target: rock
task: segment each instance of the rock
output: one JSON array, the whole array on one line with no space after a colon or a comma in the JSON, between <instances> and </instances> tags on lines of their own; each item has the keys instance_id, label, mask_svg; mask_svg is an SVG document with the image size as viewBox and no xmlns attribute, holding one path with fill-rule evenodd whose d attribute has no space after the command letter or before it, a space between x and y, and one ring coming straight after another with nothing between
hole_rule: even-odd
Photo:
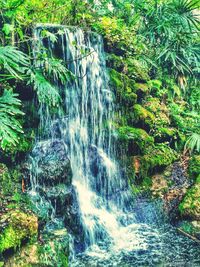
<instances>
[{"instance_id":1,"label":"rock","mask_svg":"<svg viewBox=\"0 0 200 267\"><path fill-rule=\"evenodd\" d=\"M1 222L6 220L6 225L2 231L1 229L0 238L0 253L12 248L14 249L18 247L22 242L23 240L32 238L33 237L37 235L38 231L38 221L37 217L33 214L27 214L19 210L14 210L16 211L11 211L1 217Z\"/></svg>"},{"instance_id":2,"label":"rock","mask_svg":"<svg viewBox=\"0 0 200 267\"><path fill-rule=\"evenodd\" d=\"M189 161L189 170L188 170L190 178L195 179L199 174L200 176L200 155L196 155L192 157Z\"/></svg>"},{"instance_id":3,"label":"rock","mask_svg":"<svg viewBox=\"0 0 200 267\"><path fill-rule=\"evenodd\" d=\"M187 234L189 234L189 238L190 236L193 240L193 237L197 239L196 240L194 239L196 241L200 242L200 221L183 221L179 222L179 225L178 225L180 230Z\"/></svg>"},{"instance_id":4,"label":"rock","mask_svg":"<svg viewBox=\"0 0 200 267\"><path fill-rule=\"evenodd\" d=\"M73 234L73 236L76 236L76 240L78 244L80 242L78 241L83 241L83 232L84 234L83 227L81 222L80 213L80 207L79 207L77 195L74 189L72 191L71 197L69 200L68 205L65 206L64 220L65 225L67 228L69 232Z\"/></svg>"},{"instance_id":5,"label":"rock","mask_svg":"<svg viewBox=\"0 0 200 267\"><path fill-rule=\"evenodd\" d=\"M32 165L34 169L30 170L37 175L37 178L40 184L57 184L63 181L67 185L71 184L72 177L72 173L67 149L64 143L60 139L48 140L39 142L34 148L31 156L33 161Z\"/></svg>"},{"instance_id":6,"label":"rock","mask_svg":"<svg viewBox=\"0 0 200 267\"><path fill-rule=\"evenodd\" d=\"M174 189L169 189L169 191L165 193L163 198L164 198L165 209L169 214L172 219L178 215L178 207L186 192L186 188L172 188Z\"/></svg>"},{"instance_id":7,"label":"rock","mask_svg":"<svg viewBox=\"0 0 200 267\"><path fill-rule=\"evenodd\" d=\"M6 259L4 267L10 267L10 266L14 267L43 266L61 266L66 267L68 266L69 246L69 241L68 234L65 228L63 229L55 230L49 235L44 238L44 243L40 243L38 242L27 244L21 248L19 252Z\"/></svg>"},{"instance_id":8,"label":"rock","mask_svg":"<svg viewBox=\"0 0 200 267\"><path fill-rule=\"evenodd\" d=\"M196 220L200 220L200 175L199 175L196 182L187 192L182 202L180 203L179 208L180 211L182 216Z\"/></svg>"},{"instance_id":9,"label":"rock","mask_svg":"<svg viewBox=\"0 0 200 267\"><path fill-rule=\"evenodd\" d=\"M66 207L72 204L72 196L73 192L72 186L70 186L63 184L57 184L59 185L51 186L43 186L40 190L40 195L44 197L46 200L50 200L55 210L57 216L61 216L65 215L66 209Z\"/></svg>"},{"instance_id":10,"label":"rock","mask_svg":"<svg viewBox=\"0 0 200 267\"><path fill-rule=\"evenodd\" d=\"M157 174L153 176L152 177L152 184L151 189L150 189L153 195L155 196L159 196L163 198L164 194L168 188L168 184L166 179L162 176L164 175Z\"/></svg>"}]
</instances>

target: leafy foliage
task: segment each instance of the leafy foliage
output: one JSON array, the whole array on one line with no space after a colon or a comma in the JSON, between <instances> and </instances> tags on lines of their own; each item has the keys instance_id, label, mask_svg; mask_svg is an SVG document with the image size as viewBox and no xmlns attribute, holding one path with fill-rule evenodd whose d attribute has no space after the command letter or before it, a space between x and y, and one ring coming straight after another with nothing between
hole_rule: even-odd
<instances>
[{"instance_id":1,"label":"leafy foliage","mask_svg":"<svg viewBox=\"0 0 200 267\"><path fill-rule=\"evenodd\" d=\"M7 147L12 145L15 146L17 145L19 138L19 134L23 133L21 124L18 120L18 117L24 113L20 111L21 102L17 97L18 95L9 90L5 90L3 94L0 98L0 115L1 113L0 120L0 145L2 149L6 149Z\"/></svg>"},{"instance_id":2,"label":"leafy foliage","mask_svg":"<svg viewBox=\"0 0 200 267\"><path fill-rule=\"evenodd\" d=\"M30 74L30 80L29 82L33 84L35 90L36 90L39 102L44 104L45 103L48 105L56 106L59 102L59 94L58 89L49 82L41 72L37 71L31 71Z\"/></svg>"},{"instance_id":3,"label":"leafy foliage","mask_svg":"<svg viewBox=\"0 0 200 267\"><path fill-rule=\"evenodd\" d=\"M185 147L186 148L190 150L192 153L195 149L199 154L200 152L200 134L196 133L193 133L188 139L186 142Z\"/></svg>"},{"instance_id":4,"label":"leafy foliage","mask_svg":"<svg viewBox=\"0 0 200 267\"><path fill-rule=\"evenodd\" d=\"M21 79L21 74L24 74L27 67L28 67L29 63L27 56L16 48L11 46L7 46L3 47L0 47L0 70L2 71L6 71L9 73L7 74L3 73L3 78L1 78L1 80L10 79L16 78Z\"/></svg>"},{"instance_id":5,"label":"leafy foliage","mask_svg":"<svg viewBox=\"0 0 200 267\"><path fill-rule=\"evenodd\" d=\"M144 16L143 23L143 28L142 32L154 49L154 57L156 54L156 60L159 65L165 68L168 73L179 79L181 85L184 86L184 77L192 74L194 70L199 70L199 62L200 54L199 43L197 40L197 34L199 22L197 14L195 12L199 5L199 1L187 0L175 0L171 1L167 1L150 7ZM143 15L144 13L144 7L143 9Z\"/></svg>"}]
</instances>

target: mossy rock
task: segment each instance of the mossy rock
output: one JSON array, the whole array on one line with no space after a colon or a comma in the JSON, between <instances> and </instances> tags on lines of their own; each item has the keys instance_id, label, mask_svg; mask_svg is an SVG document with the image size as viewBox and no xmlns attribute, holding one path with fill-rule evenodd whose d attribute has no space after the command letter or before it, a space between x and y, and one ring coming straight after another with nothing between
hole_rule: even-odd
<instances>
[{"instance_id":1,"label":"mossy rock","mask_svg":"<svg viewBox=\"0 0 200 267\"><path fill-rule=\"evenodd\" d=\"M10 173L6 165L1 163L0 164L0 193L4 195L5 194L10 193L12 188L12 181Z\"/></svg>"},{"instance_id":2,"label":"mossy rock","mask_svg":"<svg viewBox=\"0 0 200 267\"><path fill-rule=\"evenodd\" d=\"M157 145L146 147L146 151L145 155L140 157L140 173L142 177L144 177L148 176L151 172L158 171L164 167L168 166L177 159L178 156L175 150L172 149L168 146L164 144L157 144Z\"/></svg>"},{"instance_id":3,"label":"mossy rock","mask_svg":"<svg viewBox=\"0 0 200 267\"><path fill-rule=\"evenodd\" d=\"M125 140L129 141L131 140L138 145L141 150L144 150L146 146L151 145L152 145L154 141L153 137L149 136L147 132L144 130L139 128L135 128L127 126L123 126L125 127L119 127L118 130L119 137L121 140Z\"/></svg>"},{"instance_id":4,"label":"mossy rock","mask_svg":"<svg viewBox=\"0 0 200 267\"><path fill-rule=\"evenodd\" d=\"M117 100L118 103L123 104L124 107L132 107L137 101L137 95L134 91L134 84L135 84L134 80L129 79L125 74L117 72L116 70L112 69L110 69L109 72L110 76L110 80L111 86L112 86L116 96Z\"/></svg>"},{"instance_id":5,"label":"mossy rock","mask_svg":"<svg viewBox=\"0 0 200 267\"><path fill-rule=\"evenodd\" d=\"M180 224L179 228L186 233L193 236L194 237L195 237L200 240L200 221L193 220L195 221L182 221Z\"/></svg>"},{"instance_id":6,"label":"mossy rock","mask_svg":"<svg viewBox=\"0 0 200 267\"><path fill-rule=\"evenodd\" d=\"M114 69L119 72L123 71L124 67L124 62L123 57L115 55L116 54L107 54L106 61L108 67Z\"/></svg>"},{"instance_id":7,"label":"mossy rock","mask_svg":"<svg viewBox=\"0 0 200 267\"><path fill-rule=\"evenodd\" d=\"M175 128L172 128L162 127L157 130L161 133L161 135L169 137L172 137L176 135L177 131Z\"/></svg>"},{"instance_id":8,"label":"mossy rock","mask_svg":"<svg viewBox=\"0 0 200 267\"><path fill-rule=\"evenodd\" d=\"M148 69L142 65L140 61L132 58L128 58L125 60L125 64L127 71L127 75L131 78L139 82L145 82L149 80L150 78L148 73Z\"/></svg>"},{"instance_id":9,"label":"mossy rock","mask_svg":"<svg viewBox=\"0 0 200 267\"><path fill-rule=\"evenodd\" d=\"M29 239L37 235L38 227L38 221L36 216L32 214L27 214L21 211L17 210L15 211L11 211L1 217L0 224L6 224L5 228L1 230L0 237L0 253L1 253L9 249L15 249L20 246L21 242L24 240Z\"/></svg>"},{"instance_id":10,"label":"mossy rock","mask_svg":"<svg viewBox=\"0 0 200 267\"><path fill-rule=\"evenodd\" d=\"M142 97L148 94L149 92L149 87L147 83L135 83L134 88L134 89L136 93L137 94L141 97Z\"/></svg>"},{"instance_id":11,"label":"mossy rock","mask_svg":"<svg viewBox=\"0 0 200 267\"><path fill-rule=\"evenodd\" d=\"M159 127L155 129L154 134L155 140L158 142L167 142L165 141L171 142L173 140L177 140L178 138L178 133L177 129L169 127Z\"/></svg>"},{"instance_id":12,"label":"mossy rock","mask_svg":"<svg viewBox=\"0 0 200 267\"><path fill-rule=\"evenodd\" d=\"M131 92L126 92L124 95L124 100L128 106L130 106L134 105L137 101L137 94L133 93L135 92L129 91Z\"/></svg>"},{"instance_id":13,"label":"mossy rock","mask_svg":"<svg viewBox=\"0 0 200 267\"><path fill-rule=\"evenodd\" d=\"M115 88L115 91L119 93L122 92L126 93L127 92L134 92L134 89L135 81L129 78L128 76L113 69L109 69L109 73L111 85Z\"/></svg>"},{"instance_id":14,"label":"mossy rock","mask_svg":"<svg viewBox=\"0 0 200 267\"><path fill-rule=\"evenodd\" d=\"M149 111L154 114L155 118L154 122L157 127L165 127L165 128L169 126L170 124L169 112L168 108L165 103L161 102L159 98L152 97L148 97L145 101L144 106L144 108L148 110Z\"/></svg>"},{"instance_id":15,"label":"mossy rock","mask_svg":"<svg viewBox=\"0 0 200 267\"><path fill-rule=\"evenodd\" d=\"M22 247L19 251L8 258L5 262L5 267L14 266L18 266L29 267L33 266L44 267L50 266L49 267L59 266L60 267L68 267L69 245L69 239L68 232L64 229L60 229L53 232L49 232L41 237L43 238L43 243L37 242L29 242Z\"/></svg>"},{"instance_id":16,"label":"mossy rock","mask_svg":"<svg viewBox=\"0 0 200 267\"><path fill-rule=\"evenodd\" d=\"M187 192L183 200L180 204L179 207L180 214L186 217L191 218L196 220L200 220L200 174L197 178L196 182Z\"/></svg>"},{"instance_id":17,"label":"mossy rock","mask_svg":"<svg viewBox=\"0 0 200 267\"><path fill-rule=\"evenodd\" d=\"M2 193L4 195L13 195L13 193L17 192L22 178L22 173L20 169L20 166L17 166L11 169L9 168L4 164L0 163L0 193Z\"/></svg>"},{"instance_id":18,"label":"mossy rock","mask_svg":"<svg viewBox=\"0 0 200 267\"><path fill-rule=\"evenodd\" d=\"M165 179L164 175L160 174L156 174L152 176L152 184L151 189L152 195L156 197L160 197L162 198L164 194L168 189L168 182L166 178Z\"/></svg>"},{"instance_id":19,"label":"mossy rock","mask_svg":"<svg viewBox=\"0 0 200 267\"><path fill-rule=\"evenodd\" d=\"M200 155L196 155L192 157L189 162L189 176L193 179L195 179L199 174L200 176Z\"/></svg>"},{"instance_id":20,"label":"mossy rock","mask_svg":"<svg viewBox=\"0 0 200 267\"><path fill-rule=\"evenodd\" d=\"M154 114L149 111L140 105L139 104L135 104L133 108L133 114L135 123L136 122L143 122L148 125L152 127L154 123L155 119L155 118Z\"/></svg>"}]
</instances>

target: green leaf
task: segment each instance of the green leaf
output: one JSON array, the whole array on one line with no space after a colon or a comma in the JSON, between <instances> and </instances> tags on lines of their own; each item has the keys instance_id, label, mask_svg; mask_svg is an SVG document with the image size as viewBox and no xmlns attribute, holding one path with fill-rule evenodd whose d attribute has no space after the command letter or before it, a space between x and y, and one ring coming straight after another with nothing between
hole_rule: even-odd
<instances>
[{"instance_id":1,"label":"green leaf","mask_svg":"<svg viewBox=\"0 0 200 267\"><path fill-rule=\"evenodd\" d=\"M19 109L21 105L21 101L17 98L18 95L13 93L11 90L4 90L3 94L0 98L0 147L4 150L8 147L17 145L19 141L19 134L23 133L22 127L19 121L18 120L18 116L20 115L24 115L24 113Z\"/></svg>"},{"instance_id":2,"label":"green leaf","mask_svg":"<svg viewBox=\"0 0 200 267\"><path fill-rule=\"evenodd\" d=\"M14 26L10 24L4 24L3 29L2 27L2 31L6 34L4 35L9 35L10 33L14 31Z\"/></svg>"}]
</instances>

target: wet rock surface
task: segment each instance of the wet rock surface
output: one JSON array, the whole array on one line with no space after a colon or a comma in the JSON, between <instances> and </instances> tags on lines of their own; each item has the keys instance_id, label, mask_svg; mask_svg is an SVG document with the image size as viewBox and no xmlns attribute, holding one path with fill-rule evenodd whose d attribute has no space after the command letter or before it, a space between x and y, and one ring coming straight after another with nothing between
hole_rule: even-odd
<instances>
[{"instance_id":1,"label":"wet rock surface","mask_svg":"<svg viewBox=\"0 0 200 267\"><path fill-rule=\"evenodd\" d=\"M62 140L58 139L40 141L33 150L31 156L31 167L30 171L32 176L36 178L36 181L31 180L31 176L28 178L30 179L32 199L41 218L41 220L45 220L49 224L44 228L48 231L48 228L55 229L60 228L60 225L63 225L75 236L82 237L82 230L80 220L80 212L76 195L75 190L72 184L72 173L71 166L66 145ZM58 221L59 225L56 225Z\"/></svg>"},{"instance_id":2,"label":"wet rock surface","mask_svg":"<svg viewBox=\"0 0 200 267\"><path fill-rule=\"evenodd\" d=\"M152 184L151 189L150 189L153 196L161 198L163 201L165 210L172 220L179 217L179 212L178 208L180 203L183 199L186 193L188 188L191 186L191 182L188 177L187 173L183 167L181 162L175 162L172 166L168 166L162 174L157 174L153 176L152 177Z\"/></svg>"},{"instance_id":3,"label":"wet rock surface","mask_svg":"<svg viewBox=\"0 0 200 267\"><path fill-rule=\"evenodd\" d=\"M39 183L51 184L57 184L61 182L65 182L65 184L69 185L71 184L72 176L70 161L68 157L68 152L66 147L63 141L59 139L51 140L52 139L48 140L42 141L35 146L32 152L31 158L34 160L34 164L32 166L33 170L30 171L36 171L37 177Z\"/></svg>"}]
</instances>

